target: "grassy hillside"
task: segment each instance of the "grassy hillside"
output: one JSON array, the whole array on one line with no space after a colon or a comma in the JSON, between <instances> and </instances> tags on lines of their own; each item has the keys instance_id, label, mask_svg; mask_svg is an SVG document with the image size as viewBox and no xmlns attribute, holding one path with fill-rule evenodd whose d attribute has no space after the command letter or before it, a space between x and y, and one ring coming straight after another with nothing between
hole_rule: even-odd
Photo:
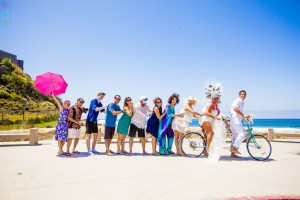
<instances>
[{"instance_id":1,"label":"grassy hillside","mask_svg":"<svg viewBox=\"0 0 300 200\"><path fill-rule=\"evenodd\" d=\"M0 110L10 111L23 109L28 110L51 110L56 108L55 100L51 97L40 93L34 86L34 82L29 75L25 73L16 65L11 63L9 59L6 58L2 60L2 64L0 67Z\"/></svg>"}]
</instances>

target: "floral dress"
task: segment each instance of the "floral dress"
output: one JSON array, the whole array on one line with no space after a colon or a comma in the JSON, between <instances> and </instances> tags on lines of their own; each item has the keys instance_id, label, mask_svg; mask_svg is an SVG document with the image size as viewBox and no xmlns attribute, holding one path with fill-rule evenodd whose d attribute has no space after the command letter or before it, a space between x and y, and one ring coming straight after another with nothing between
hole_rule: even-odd
<instances>
[{"instance_id":1,"label":"floral dress","mask_svg":"<svg viewBox=\"0 0 300 200\"><path fill-rule=\"evenodd\" d=\"M57 124L55 134L55 140L61 140L67 142L68 134L67 122L68 116L68 109L64 108L63 109L60 113L60 117Z\"/></svg>"}]
</instances>

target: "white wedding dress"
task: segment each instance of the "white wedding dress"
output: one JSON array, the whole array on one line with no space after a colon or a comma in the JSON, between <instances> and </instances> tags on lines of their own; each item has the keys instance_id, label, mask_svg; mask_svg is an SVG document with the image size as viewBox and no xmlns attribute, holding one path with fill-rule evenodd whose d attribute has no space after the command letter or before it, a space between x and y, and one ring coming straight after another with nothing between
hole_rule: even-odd
<instances>
[{"instance_id":1,"label":"white wedding dress","mask_svg":"<svg viewBox=\"0 0 300 200\"><path fill-rule=\"evenodd\" d=\"M201 127L204 121L209 121L212 127L214 134L212 141L210 145L208 160L207 162L217 162L221 155L223 147L224 149L225 143L225 138L227 134L227 131L225 123L220 119L220 120L215 119L207 116L204 116L200 118L199 121ZM211 112L214 116L218 116L218 112L218 110L212 110ZM206 112L206 105L202 110L202 112ZM222 114L219 115L220 117Z\"/></svg>"}]
</instances>

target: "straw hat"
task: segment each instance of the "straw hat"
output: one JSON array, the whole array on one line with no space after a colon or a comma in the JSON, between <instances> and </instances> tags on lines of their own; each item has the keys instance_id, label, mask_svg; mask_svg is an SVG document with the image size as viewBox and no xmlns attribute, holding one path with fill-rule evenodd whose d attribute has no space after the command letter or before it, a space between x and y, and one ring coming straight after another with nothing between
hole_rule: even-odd
<instances>
[{"instance_id":1,"label":"straw hat","mask_svg":"<svg viewBox=\"0 0 300 200\"><path fill-rule=\"evenodd\" d=\"M191 100L196 102L195 103L194 105L197 105L198 103L198 99L197 101L196 97L190 96L188 98L183 100L184 102L185 103L189 103L187 102Z\"/></svg>"}]
</instances>

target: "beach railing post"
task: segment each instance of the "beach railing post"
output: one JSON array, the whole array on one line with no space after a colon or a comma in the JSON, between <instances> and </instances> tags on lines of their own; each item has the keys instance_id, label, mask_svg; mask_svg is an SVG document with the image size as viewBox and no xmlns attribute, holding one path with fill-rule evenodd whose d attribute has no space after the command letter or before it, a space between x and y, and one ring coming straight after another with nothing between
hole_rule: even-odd
<instances>
[{"instance_id":1,"label":"beach railing post","mask_svg":"<svg viewBox=\"0 0 300 200\"><path fill-rule=\"evenodd\" d=\"M99 127L98 125L98 135L96 143L99 144L101 143L101 138L103 134L102 130L103 126L104 125L100 125Z\"/></svg>"},{"instance_id":2,"label":"beach railing post","mask_svg":"<svg viewBox=\"0 0 300 200\"><path fill-rule=\"evenodd\" d=\"M30 145L34 145L38 144L38 128L31 128L30 130L29 139L29 143Z\"/></svg>"},{"instance_id":3,"label":"beach railing post","mask_svg":"<svg viewBox=\"0 0 300 200\"><path fill-rule=\"evenodd\" d=\"M269 128L268 131L268 140L271 142L273 142L274 135L273 128Z\"/></svg>"}]
</instances>

